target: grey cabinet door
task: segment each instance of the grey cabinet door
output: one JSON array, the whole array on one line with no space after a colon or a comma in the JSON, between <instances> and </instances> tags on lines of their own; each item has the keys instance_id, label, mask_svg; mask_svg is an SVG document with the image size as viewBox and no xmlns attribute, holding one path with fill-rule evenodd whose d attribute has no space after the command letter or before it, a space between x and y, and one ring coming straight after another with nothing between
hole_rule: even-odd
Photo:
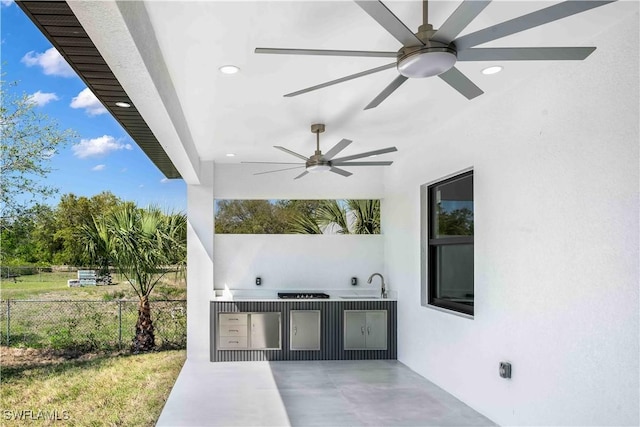
<instances>
[{"instance_id":1,"label":"grey cabinet door","mask_svg":"<svg viewBox=\"0 0 640 427\"><path fill-rule=\"evenodd\" d=\"M370 311L366 312L366 345L367 349L387 350L387 310L381 310L379 311Z\"/></svg>"},{"instance_id":2,"label":"grey cabinet door","mask_svg":"<svg viewBox=\"0 0 640 427\"><path fill-rule=\"evenodd\" d=\"M290 313L290 350L320 350L320 310L292 310Z\"/></svg>"},{"instance_id":3,"label":"grey cabinet door","mask_svg":"<svg viewBox=\"0 0 640 427\"><path fill-rule=\"evenodd\" d=\"M349 350L366 349L366 312L362 311L351 311L345 310L344 315L344 349Z\"/></svg>"},{"instance_id":4,"label":"grey cabinet door","mask_svg":"<svg viewBox=\"0 0 640 427\"><path fill-rule=\"evenodd\" d=\"M250 340L250 349L281 349L280 324L280 312L275 313L251 313L249 318L251 323L250 328L251 333Z\"/></svg>"}]
</instances>

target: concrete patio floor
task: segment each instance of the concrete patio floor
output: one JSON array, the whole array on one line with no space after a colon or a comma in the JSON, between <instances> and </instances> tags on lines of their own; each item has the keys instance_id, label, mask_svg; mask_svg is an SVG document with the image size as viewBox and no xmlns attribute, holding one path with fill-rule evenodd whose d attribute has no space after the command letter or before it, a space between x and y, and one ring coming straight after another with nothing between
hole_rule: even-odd
<instances>
[{"instance_id":1,"label":"concrete patio floor","mask_svg":"<svg viewBox=\"0 0 640 427\"><path fill-rule=\"evenodd\" d=\"M395 360L369 360L365 361L298 361L264 362L186 362L172 390L156 426L464 426L495 425L493 422Z\"/></svg>"}]
</instances>

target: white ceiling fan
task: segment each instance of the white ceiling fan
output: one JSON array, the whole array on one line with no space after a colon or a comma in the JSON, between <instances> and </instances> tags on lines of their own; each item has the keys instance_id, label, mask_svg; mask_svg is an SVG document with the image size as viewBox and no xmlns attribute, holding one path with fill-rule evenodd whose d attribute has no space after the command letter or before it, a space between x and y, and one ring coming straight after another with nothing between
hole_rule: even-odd
<instances>
[{"instance_id":1,"label":"white ceiling fan","mask_svg":"<svg viewBox=\"0 0 640 427\"><path fill-rule=\"evenodd\" d=\"M403 45L397 52L331 50L263 48L256 48L254 53L275 54L397 58L395 62L283 95L288 98L396 67L400 74L366 106L365 110L375 108L408 79L437 76L470 100L485 93L454 66L457 61L498 61L549 60L583 60L594 51L596 47L532 47L510 48L473 48L479 45L601 6L616 0L600 1L595 0L577 1L565 1L542 9L463 36L457 37L491 1L489 0L464 0L448 19L436 31L428 21L428 0L423 0L423 23L415 34L380 1L354 0L359 6Z\"/></svg>"},{"instance_id":2,"label":"white ceiling fan","mask_svg":"<svg viewBox=\"0 0 640 427\"><path fill-rule=\"evenodd\" d=\"M383 154L397 151L397 147L391 147L338 158L334 157L353 142L348 139L343 139L323 155L320 149L319 134L325 131L325 124L311 124L311 132L316 134L316 152L308 158L281 146L273 146L278 149L305 161L304 163L300 162L250 162L244 161L240 163L253 164L296 165L297 166L257 173L253 175L259 175L290 170L304 168L306 170L293 179L298 179L308 174L309 172L314 173L328 171L347 177L353 174L339 167L362 166L388 166L392 164L392 161L367 161L353 162L352 160L375 156Z\"/></svg>"}]
</instances>

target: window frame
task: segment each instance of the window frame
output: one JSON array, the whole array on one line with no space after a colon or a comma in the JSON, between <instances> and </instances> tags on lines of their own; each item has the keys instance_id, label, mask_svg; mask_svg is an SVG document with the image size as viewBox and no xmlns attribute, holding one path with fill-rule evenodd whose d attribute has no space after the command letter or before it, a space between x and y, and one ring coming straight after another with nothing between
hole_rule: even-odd
<instances>
[{"instance_id":1,"label":"window frame","mask_svg":"<svg viewBox=\"0 0 640 427\"><path fill-rule=\"evenodd\" d=\"M434 225L432 222L435 217L433 210L434 205L434 189L445 184L467 177L472 177L472 198L474 193L473 177L474 173L473 168L469 168L421 186L420 200L421 204L421 278L422 284L421 295L422 305L426 307L444 311L464 317L473 318L474 314L474 305L460 303L435 297L437 282L436 278L437 252L438 247L450 245L474 245L474 236L451 236L439 238L433 238ZM475 288L475 274L473 274L474 280L474 290Z\"/></svg>"}]
</instances>

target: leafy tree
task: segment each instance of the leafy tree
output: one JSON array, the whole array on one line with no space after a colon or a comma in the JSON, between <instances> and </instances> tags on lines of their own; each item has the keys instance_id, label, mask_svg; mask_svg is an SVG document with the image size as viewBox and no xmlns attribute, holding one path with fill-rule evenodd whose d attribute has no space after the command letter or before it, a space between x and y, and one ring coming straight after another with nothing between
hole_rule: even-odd
<instances>
[{"instance_id":1,"label":"leafy tree","mask_svg":"<svg viewBox=\"0 0 640 427\"><path fill-rule=\"evenodd\" d=\"M439 204L437 207L438 225L438 234L440 235L455 236L453 235L464 236L473 235L473 211L468 208L463 208L448 210L443 209Z\"/></svg>"},{"instance_id":2,"label":"leafy tree","mask_svg":"<svg viewBox=\"0 0 640 427\"><path fill-rule=\"evenodd\" d=\"M380 200L279 200L275 201L261 200L222 200L217 202L217 207L215 221L215 232L219 234L281 234L285 233L304 234L323 234L323 232L332 232L342 234L380 234Z\"/></svg>"},{"instance_id":3,"label":"leafy tree","mask_svg":"<svg viewBox=\"0 0 640 427\"><path fill-rule=\"evenodd\" d=\"M43 180L51 170L50 159L77 134L70 130L60 130L57 123L46 115L37 111L36 106L27 95L17 96L15 92L16 83L7 83L3 79L0 83L0 177L0 218L14 218L21 214L28 206L43 198L49 197L58 190Z\"/></svg>"},{"instance_id":4,"label":"leafy tree","mask_svg":"<svg viewBox=\"0 0 640 427\"><path fill-rule=\"evenodd\" d=\"M2 224L0 228L0 265L22 265L50 263L53 249L50 244L51 231L46 236L41 232L52 221L53 211L49 206L37 204L23 211L21 215L14 218L1 218Z\"/></svg>"},{"instance_id":5,"label":"leafy tree","mask_svg":"<svg viewBox=\"0 0 640 427\"><path fill-rule=\"evenodd\" d=\"M215 218L215 232L221 234L283 234L286 230L287 224L283 217L279 214L281 208L267 200L219 200L217 206L217 210Z\"/></svg>"},{"instance_id":6,"label":"leafy tree","mask_svg":"<svg viewBox=\"0 0 640 427\"><path fill-rule=\"evenodd\" d=\"M152 320L149 298L155 286L167 271L166 266L179 261L179 257L186 256L186 216L182 214L165 214L157 208L140 209L130 204L123 204L115 210L101 217L95 217L92 225L83 226L83 240L87 253L94 259L107 258L129 282L139 298L138 315L132 347L134 353L152 350L155 346L154 328Z\"/></svg>"},{"instance_id":7,"label":"leafy tree","mask_svg":"<svg viewBox=\"0 0 640 427\"><path fill-rule=\"evenodd\" d=\"M55 230L53 236L56 248L56 252L52 261L58 264L81 265L90 265L93 261L88 258L83 244L81 240L82 228L93 223L94 219L108 214L116 209L124 203L123 201L110 192L103 192L88 198L84 196L79 197L71 193L63 195L55 210Z\"/></svg>"}]
</instances>

